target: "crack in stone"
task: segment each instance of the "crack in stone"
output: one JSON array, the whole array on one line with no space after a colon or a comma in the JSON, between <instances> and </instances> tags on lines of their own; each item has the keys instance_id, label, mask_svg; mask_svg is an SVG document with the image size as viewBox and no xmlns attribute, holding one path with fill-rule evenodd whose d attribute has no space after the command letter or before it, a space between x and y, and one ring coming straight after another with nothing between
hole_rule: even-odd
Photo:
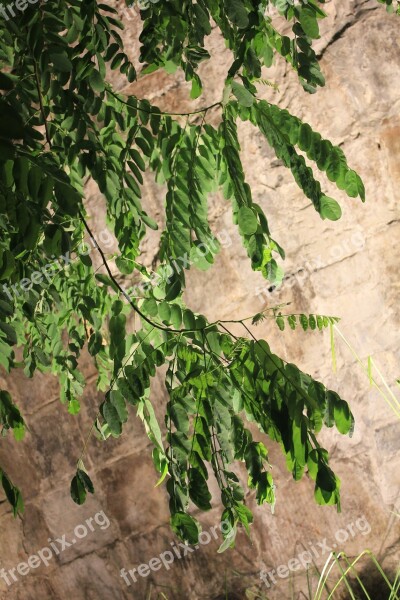
<instances>
[{"instance_id":1,"label":"crack in stone","mask_svg":"<svg viewBox=\"0 0 400 600\"><path fill-rule=\"evenodd\" d=\"M297 276L299 274L306 271L311 275L332 266L340 263L344 261L357 255L360 252L354 252L353 254L347 255L340 259L336 261L330 262L321 266L316 266L311 270L304 267L300 268L296 271L289 273L284 277L283 281L290 279Z\"/></svg>"},{"instance_id":2,"label":"crack in stone","mask_svg":"<svg viewBox=\"0 0 400 600\"><path fill-rule=\"evenodd\" d=\"M83 551L83 552L74 556L69 559L67 558L61 562L60 558L58 564L61 569L65 566L71 564L88 556L93 555L97 557L101 556L100 554L102 550L108 550L109 548L113 549L120 541L120 537L116 537L110 542L108 542L102 546L98 547L94 550Z\"/></svg>"},{"instance_id":3,"label":"crack in stone","mask_svg":"<svg viewBox=\"0 0 400 600\"><path fill-rule=\"evenodd\" d=\"M361 22L364 16L376 10L376 9L380 10L380 7L373 7L369 8L361 9L359 13L355 15L337 31L327 43L325 47L320 50L317 54L317 59L320 60L322 59L327 49L331 46L337 41L342 38L345 32L353 26Z\"/></svg>"}]
</instances>

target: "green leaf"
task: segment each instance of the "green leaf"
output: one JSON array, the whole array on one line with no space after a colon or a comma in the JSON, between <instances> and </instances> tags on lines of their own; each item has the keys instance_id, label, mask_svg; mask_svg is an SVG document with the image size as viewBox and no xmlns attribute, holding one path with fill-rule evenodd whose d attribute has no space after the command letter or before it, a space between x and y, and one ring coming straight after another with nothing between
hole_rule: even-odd
<instances>
[{"instance_id":1,"label":"green leaf","mask_svg":"<svg viewBox=\"0 0 400 600\"><path fill-rule=\"evenodd\" d=\"M17 423L13 428L13 432L15 440L17 441L21 441L24 439L26 431L25 426L22 422L21 423Z\"/></svg>"},{"instance_id":2,"label":"green leaf","mask_svg":"<svg viewBox=\"0 0 400 600\"><path fill-rule=\"evenodd\" d=\"M193 312L188 309L185 309L183 313L183 322L185 329L193 330L196 328L196 324L195 317L193 313Z\"/></svg>"},{"instance_id":3,"label":"green leaf","mask_svg":"<svg viewBox=\"0 0 400 600\"><path fill-rule=\"evenodd\" d=\"M92 357L99 353L102 348L103 343L103 339L101 333L98 331L94 331L96 332L93 332L89 340L88 345L88 350Z\"/></svg>"},{"instance_id":4,"label":"green leaf","mask_svg":"<svg viewBox=\"0 0 400 600\"><path fill-rule=\"evenodd\" d=\"M116 407L110 402L106 401L103 406L103 415L106 422L109 427L112 434L117 437L122 434L122 427L119 415Z\"/></svg>"},{"instance_id":5,"label":"green leaf","mask_svg":"<svg viewBox=\"0 0 400 600\"><path fill-rule=\"evenodd\" d=\"M182 283L178 277L172 277L168 282L166 286L166 293L165 300L168 302L174 300L180 295L182 287Z\"/></svg>"},{"instance_id":6,"label":"green leaf","mask_svg":"<svg viewBox=\"0 0 400 600\"><path fill-rule=\"evenodd\" d=\"M169 324L171 315L171 311L169 303L166 301L162 301L158 306L158 314L162 322L167 325Z\"/></svg>"},{"instance_id":7,"label":"green leaf","mask_svg":"<svg viewBox=\"0 0 400 600\"><path fill-rule=\"evenodd\" d=\"M67 214L71 216L77 216L81 202L81 197L77 190L69 184L63 183L57 181L55 185L55 194L59 205L63 213Z\"/></svg>"},{"instance_id":8,"label":"green leaf","mask_svg":"<svg viewBox=\"0 0 400 600\"><path fill-rule=\"evenodd\" d=\"M256 233L258 226L258 221L255 213L250 207L244 206L239 209L238 214L238 219L239 229L242 234L249 235Z\"/></svg>"},{"instance_id":9,"label":"green leaf","mask_svg":"<svg viewBox=\"0 0 400 600\"><path fill-rule=\"evenodd\" d=\"M87 491L92 494L94 494L94 487L92 482L90 478L86 472L81 469L78 469L76 474L84 486Z\"/></svg>"},{"instance_id":10,"label":"green leaf","mask_svg":"<svg viewBox=\"0 0 400 600\"><path fill-rule=\"evenodd\" d=\"M139 396L138 395L130 384L127 379L123 378L119 378L117 381L117 385L119 390L122 394L126 401L133 405L137 404L139 400Z\"/></svg>"},{"instance_id":11,"label":"green leaf","mask_svg":"<svg viewBox=\"0 0 400 600\"><path fill-rule=\"evenodd\" d=\"M330 153L329 157L329 161L326 169L326 173L329 180L336 183L337 186L341 189L345 189L345 179L347 171L347 164L343 153L339 147L333 147Z\"/></svg>"},{"instance_id":12,"label":"green leaf","mask_svg":"<svg viewBox=\"0 0 400 600\"><path fill-rule=\"evenodd\" d=\"M89 78L89 82L92 89L96 92L101 93L103 92L105 88L105 84L103 79L99 72L95 69L94 69L91 74Z\"/></svg>"},{"instance_id":13,"label":"green leaf","mask_svg":"<svg viewBox=\"0 0 400 600\"><path fill-rule=\"evenodd\" d=\"M363 202L365 202L365 188L362 180L358 174L356 172L356 176L358 185L358 192L360 197Z\"/></svg>"},{"instance_id":14,"label":"green leaf","mask_svg":"<svg viewBox=\"0 0 400 600\"><path fill-rule=\"evenodd\" d=\"M323 490L327 492L332 492L336 490L336 480L334 475L330 468L323 464L319 467L316 479L316 486Z\"/></svg>"},{"instance_id":15,"label":"green leaf","mask_svg":"<svg viewBox=\"0 0 400 600\"><path fill-rule=\"evenodd\" d=\"M299 129L299 146L302 151L308 152L311 147L313 139L313 132L309 124L305 123L302 123Z\"/></svg>"},{"instance_id":16,"label":"green leaf","mask_svg":"<svg viewBox=\"0 0 400 600\"><path fill-rule=\"evenodd\" d=\"M317 450L313 449L308 455L307 460L307 465L309 474L311 478L315 481L317 476L319 465L319 455Z\"/></svg>"},{"instance_id":17,"label":"green leaf","mask_svg":"<svg viewBox=\"0 0 400 600\"><path fill-rule=\"evenodd\" d=\"M338 430L341 434L346 435L352 430L353 424L353 417L350 411L348 404L343 400L339 399L334 402L334 416L335 424Z\"/></svg>"},{"instance_id":18,"label":"green leaf","mask_svg":"<svg viewBox=\"0 0 400 600\"><path fill-rule=\"evenodd\" d=\"M340 206L335 200L331 198L326 196L322 196L320 200L320 214L323 219L327 219L335 221L341 218L342 214Z\"/></svg>"},{"instance_id":19,"label":"green leaf","mask_svg":"<svg viewBox=\"0 0 400 600\"><path fill-rule=\"evenodd\" d=\"M51 54L50 53L50 58L56 70L57 70L63 73L71 73L73 69L71 61L68 58L65 54L55 53Z\"/></svg>"},{"instance_id":20,"label":"green leaf","mask_svg":"<svg viewBox=\"0 0 400 600\"><path fill-rule=\"evenodd\" d=\"M8 323L4 323L0 321L0 332L2 332L5 334L7 343L11 345L16 345L17 343L17 336L14 327Z\"/></svg>"},{"instance_id":21,"label":"green leaf","mask_svg":"<svg viewBox=\"0 0 400 600\"><path fill-rule=\"evenodd\" d=\"M172 324L175 329L179 329L181 327L182 323L182 311L179 305L175 304L171 304L170 307L170 320Z\"/></svg>"},{"instance_id":22,"label":"green leaf","mask_svg":"<svg viewBox=\"0 0 400 600\"><path fill-rule=\"evenodd\" d=\"M245 107L251 107L253 104L255 99L253 95L241 84L237 83L236 81L232 81L231 85L233 94L234 94L240 104Z\"/></svg>"},{"instance_id":23,"label":"green leaf","mask_svg":"<svg viewBox=\"0 0 400 600\"><path fill-rule=\"evenodd\" d=\"M125 423L128 418L128 412L127 412L125 400L122 394L117 390L112 390L110 393L110 401L117 411L120 423Z\"/></svg>"},{"instance_id":24,"label":"green leaf","mask_svg":"<svg viewBox=\"0 0 400 600\"><path fill-rule=\"evenodd\" d=\"M337 504L338 503L336 491L332 492L324 490L316 486L314 494L314 498L317 504L324 506Z\"/></svg>"},{"instance_id":25,"label":"green leaf","mask_svg":"<svg viewBox=\"0 0 400 600\"><path fill-rule=\"evenodd\" d=\"M233 548L235 544L236 534L237 536L237 530L236 526L235 526L231 528L226 536L224 536L224 540L223 542L220 546L217 551L217 553L221 553L225 552L228 548Z\"/></svg>"},{"instance_id":26,"label":"green leaf","mask_svg":"<svg viewBox=\"0 0 400 600\"><path fill-rule=\"evenodd\" d=\"M154 317L158 315L158 305L155 299L153 298L149 298L151 299L146 299L144 300L141 308L145 314L151 317Z\"/></svg>"},{"instance_id":27,"label":"green leaf","mask_svg":"<svg viewBox=\"0 0 400 600\"><path fill-rule=\"evenodd\" d=\"M188 473L189 481L189 494L191 499L197 507L201 510L206 511L211 509L211 495L208 489L206 480L198 469L194 468L190 468Z\"/></svg>"},{"instance_id":28,"label":"green leaf","mask_svg":"<svg viewBox=\"0 0 400 600\"><path fill-rule=\"evenodd\" d=\"M77 473L73 478L71 482L70 489L70 494L74 502L79 505L83 505L86 499L86 491L85 486L80 476Z\"/></svg>"},{"instance_id":29,"label":"green leaf","mask_svg":"<svg viewBox=\"0 0 400 600\"><path fill-rule=\"evenodd\" d=\"M187 514L183 512L178 512L172 515L170 523L173 530L180 539L186 541L190 544L197 544L199 536L200 531L200 527L198 523L194 518Z\"/></svg>"},{"instance_id":30,"label":"green leaf","mask_svg":"<svg viewBox=\"0 0 400 600\"><path fill-rule=\"evenodd\" d=\"M348 196L354 198L359 195L362 201L365 201L365 191L363 183L359 175L353 170L349 170L346 174L345 179L345 185L344 183L345 190Z\"/></svg>"},{"instance_id":31,"label":"green leaf","mask_svg":"<svg viewBox=\"0 0 400 600\"><path fill-rule=\"evenodd\" d=\"M163 447L162 436L158 421L152 404L147 398L142 398L138 405L138 410L137 414L143 421L145 425L147 435L152 442L158 446L159 450L163 451Z\"/></svg>"},{"instance_id":32,"label":"green leaf","mask_svg":"<svg viewBox=\"0 0 400 600\"><path fill-rule=\"evenodd\" d=\"M224 7L227 15L231 22L239 28L242 29L247 27L249 23L249 20L247 12L244 7L244 3L240 0L224 0Z\"/></svg>"},{"instance_id":33,"label":"green leaf","mask_svg":"<svg viewBox=\"0 0 400 600\"><path fill-rule=\"evenodd\" d=\"M15 269L15 265L16 265L14 256L12 252L8 250L4 250L0 249L0 280L5 280L9 278Z\"/></svg>"},{"instance_id":34,"label":"green leaf","mask_svg":"<svg viewBox=\"0 0 400 600\"><path fill-rule=\"evenodd\" d=\"M307 316L303 314L301 314L300 317L300 323L304 331L308 331L307 330L309 326L309 320Z\"/></svg>"},{"instance_id":35,"label":"green leaf","mask_svg":"<svg viewBox=\"0 0 400 600\"><path fill-rule=\"evenodd\" d=\"M192 86L190 94L190 98L192 99L196 99L201 95L202 91L202 86L200 78L195 74L194 74L191 81L192 81Z\"/></svg>"},{"instance_id":36,"label":"green leaf","mask_svg":"<svg viewBox=\"0 0 400 600\"><path fill-rule=\"evenodd\" d=\"M158 231L158 226L157 222L148 215L147 214L143 212L142 214L141 212L141 218L144 223L151 229L156 231L157 229Z\"/></svg>"},{"instance_id":37,"label":"green leaf","mask_svg":"<svg viewBox=\"0 0 400 600\"><path fill-rule=\"evenodd\" d=\"M250 532L249 526L253 521L253 515L251 511L243 504L237 504L235 507L236 512L240 522L241 522L249 536Z\"/></svg>"},{"instance_id":38,"label":"green leaf","mask_svg":"<svg viewBox=\"0 0 400 600\"><path fill-rule=\"evenodd\" d=\"M172 420L177 430L184 433L188 433L189 429L189 421L187 413L185 409L179 404L175 403L170 407L169 412Z\"/></svg>"},{"instance_id":39,"label":"green leaf","mask_svg":"<svg viewBox=\"0 0 400 600\"><path fill-rule=\"evenodd\" d=\"M78 400L74 398L68 402L68 413L74 415L79 414L81 406L79 400Z\"/></svg>"},{"instance_id":40,"label":"green leaf","mask_svg":"<svg viewBox=\"0 0 400 600\"><path fill-rule=\"evenodd\" d=\"M19 488L15 487L4 471L0 470L0 476L2 484L3 489L7 498L13 509L13 513L14 517L17 517L19 513L24 513L24 506L22 497Z\"/></svg>"},{"instance_id":41,"label":"green leaf","mask_svg":"<svg viewBox=\"0 0 400 600\"><path fill-rule=\"evenodd\" d=\"M299 21L303 29L305 34L310 37L315 39L319 37L319 29L317 19L315 13L312 8L307 6L303 6L299 11Z\"/></svg>"}]
</instances>

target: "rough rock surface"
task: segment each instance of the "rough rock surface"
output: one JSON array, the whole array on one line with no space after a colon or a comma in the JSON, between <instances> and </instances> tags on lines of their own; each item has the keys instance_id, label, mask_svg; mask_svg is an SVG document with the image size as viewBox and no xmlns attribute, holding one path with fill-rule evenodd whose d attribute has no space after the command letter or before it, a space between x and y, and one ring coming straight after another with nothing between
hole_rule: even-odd
<instances>
[{"instance_id":1,"label":"rough rock surface","mask_svg":"<svg viewBox=\"0 0 400 600\"><path fill-rule=\"evenodd\" d=\"M13 520L7 502L0 502L1 549L0 567L9 570L58 538L72 539L74 528L102 511L109 520L92 521L93 530L58 555L18 579L10 587L0 578L0 597L10 600L45 599L150 599L245 598L244 590L261 584L266 598L294 598L307 583L304 569L293 572L291 577L280 577L268 588L260 582L260 569L276 569L310 547L320 570L327 557L326 544L354 556L369 547L389 569L399 560L400 521L392 513L400 510L400 423L377 390L369 387L368 377L344 343L337 337L337 372L333 374L328 333L279 332L269 320L258 327L257 334L268 339L273 349L340 392L350 402L357 422L352 440L330 432L322 436L342 483L342 514L314 505L312 481L293 482L277 447L267 441L277 489L277 503L274 516L268 508L256 509L251 541L241 534L235 549L220 555L214 539L182 559L127 584L120 576L120 568L132 569L171 549L174 537L169 528L166 494L162 486L155 488L156 476L151 463L149 445L140 423L132 416L121 439L104 445L92 439L86 462L97 491L80 509L69 499L69 482L100 398L93 388L94 373L88 359L85 367L89 382L80 416L69 416L59 403L56 380L38 374L29 383L16 371L9 379L0 374L0 385L10 390L26 417L31 431L24 442L1 441L0 461L15 482L23 487L27 507L23 520ZM249 126L241 127L242 154L249 183L253 186L256 201L266 209L273 235L287 251L284 284L272 293L258 274L253 273L231 220L230 205L217 196L210 205L213 228L232 242L222 250L213 269L206 273L190 271L186 301L194 309L204 312L209 318L245 316L282 302L291 302L290 311L341 316L340 329L364 362L369 354L390 384L400 376L398 303L400 299L398 276L400 222L398 191L400 184L400 20L390 16L374 1L342 0L325 4L329 13L318 47L328 85L313 96L302 93L292 73L280 61L268 74L268 79L279 82L279 92L260 86L260 93L294 112L344 149L351 165L363 176L367 192L367 204L341 197L343 216L339 223L322 222L258 133ZM183 77L155 73L130 86L130 90L157 103L163 109L183 111L191 107ZM197 105L206 106L219 99L229 53L214 33L209 42L216 55L202 70L207 89ZM162 216L163 192L148 179L143 196L153 216ZM88 206L98 229L102 222L102 202L94 186L88 186ZM129 52L135 56L136 14L132 11L125 16ZM219 523L218 505L202 519L204 532ZM160 381L155 381L153 397L160 413L166 398ZM145 258L150 262L156 253L156 237L143 244ZM208 120L218 122L218 111L209 111ZM367 572L372 572L372 562L365 560ZM115 84L120 89L124 82L116 76ZM386 596L376 591L376 600Z\"/></svg>"}]
</instances>

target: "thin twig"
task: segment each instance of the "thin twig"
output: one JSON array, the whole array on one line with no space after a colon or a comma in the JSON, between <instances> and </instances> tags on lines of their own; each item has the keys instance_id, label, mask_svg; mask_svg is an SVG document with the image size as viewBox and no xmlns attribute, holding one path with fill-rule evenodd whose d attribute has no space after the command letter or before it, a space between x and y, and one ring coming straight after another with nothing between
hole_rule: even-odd
<instances>
[{"instance_id":1,"label":"thin twig","mask_svg":"<svg viewBox=\"0 0 400 600\"><path fill-rule=\"evenodd\" d=\"M87 232L92 240L102 259L104 265L110 278L114 284L123 295L129 304L140 317L149 324L159 330L171 333L179 334L186 333L194 333L206 330L224 323L229 324L238 323L242 324L244 321L252 319L254 315L243 319L231 320L218 320L208 324L203 327L188 329L184 328L179 330L163 326L153 321L146 316L133 301L125 289L121 286L112 273L104 253L103 251L97 242L82 212L79 210L79 215L84 225ZM266 310L273 310L272 308Z\"/></svg>"},{"instance_id":2,"label":"thin twig","mask_svg":"<svg viewBox=\"0 0 400 600\"><path fill-rule=\"evenodd\" d=\"M163 116L189 116L198 114L206 112L211 109L218 106L222 106L221 100L209 106L189 112L166 112L152 109L148 110L142 107L137 109L148 114ZM118 94L113 92L108 86L106 92L113 96L122 103L132 108L136 108L135 107L122 99ZM140 102L139 98L136 99Z\"/></svg>"},{"instance_id":3,"label":"thin twig","mask_svg":"<svg viewBox=\"0 0 400 600\"><path fill-rule=\"evenodd\" d=\"M35 75L36 85L38 93L39 102L41 115L44 122L45 132L46 139L49 146L50 149L51 147L51 140L48 128L48 125L45 113L44 111L43 98L41 90L40 83L38 68L36 60L34 61L35 69Z\"/></svg>"}]
</instances>

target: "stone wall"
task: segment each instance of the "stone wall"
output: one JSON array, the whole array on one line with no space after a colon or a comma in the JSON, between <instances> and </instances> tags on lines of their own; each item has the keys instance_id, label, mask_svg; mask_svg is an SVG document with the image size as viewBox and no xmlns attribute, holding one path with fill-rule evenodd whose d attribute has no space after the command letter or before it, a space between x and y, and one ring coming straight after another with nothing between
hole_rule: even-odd
<instances>
[{"instance_id":1,"label":"stone wall","mask_svg":"<svg viewBox=\"0 0 400 600\"><path fill-rule=\"evenodd\" d=\"M81 414L74 418L59 404L57 381L39 373L30 382L19 372L0 376L0 386L8 388L27 418L30 432L22 444L8 439L1 442L0 461L15 483L22 486L27 505L23 519L13 520L7 502L0 502L1 549L0 566L8 570L64 535L75 543L22 577L10 587L0 578L0 597L11 600L44 599L150 599L245 598L244 589L260 584L260 569L275 569L308 548L315 548L315 561L321 569L327 556L324 544L354 555L369 547L390 570L399 558L400 521L391 513L399 509L400 423L344 343L337 337L337 372L333 373L328 332L279 331L269 320L258 327L256 334L267 338L273 350L341 393L350 403L356 419L355 435L350 439L330 431L321 436L332 457L333 468L342 480L342 513L315 505L311 480L294 483L277 446L267 441L277 490L277 504L273 516L268 507L256 508L251 540L241 533L235 549L220 555L215 539L165 568L126 584L120 576L120 568L132 569L171 549L175 539L168 526L167 496L163 486L155 488L156 475L151 462L149 444L139 421L132 416L121 438L103 444L92 438L85 463L97 489L82 508L73 504L69 496L69 482L101 397L94 389L95 374L88 358L83 361L88 380ZM268 73L268 79L279 82L279 92L262 86L259 94L287 108L343 148L352 167L359 171L366 185L367 204L335 194L342 204L343 218L337 223L322 221L258 133L249 126L241 126L242 156L255 198L266 211L273 235L286 250L285 279L280 289L271 291L259 275L252 272L232 221L230 205L219 196L212 199L210 210L213 229L232 241L219 255L214 268L206 273L190 270L186 302L212 319L245 316L282 302L291 302L290 311L341 316L340 329L364 362L369 354L389 383L400 376L398 301L400 294L398 275L400 227L398 192L400 181L400 35L400 23L373 0L342 0L325 4L330 17L322 24L323 34L317 45L328 85L312 97L302 92L294 76L281 61ZM154 73L129 86L129 90L167 110L184 111L191 107L184 77ZM209 41L215 57L202 68L206 92L196 105L208 105L220 98L223 75L230 57L215 31ZM262 588L266 598L286 599L305 587L306 578L303 570L294 572L294 579L277 577L277 584ZM150 214L162 218L163 192L148 178L143 195ZM97 229L103 220L103 203L94 186L87 186L88 210ZM137 24L134 12L125 15L128 50L135 57ZM215 501L215 509L201 518L205 532L219 523L219 507ZM162 382L156 380L153 395L159 416L166 400ZM157 251L156 235L143 244L144 259L150 263ZM78 539L84 530L76 526L97 515L85 537ZM208 113L209 122L218 123L218 110ZM124 82L114 75L115 85L120 89ZM363 515L371 528L361 527ZM372 564L364 561L368 575ZM385 597L376 591L375 600Z\"/></svg>"}]
</instances>

